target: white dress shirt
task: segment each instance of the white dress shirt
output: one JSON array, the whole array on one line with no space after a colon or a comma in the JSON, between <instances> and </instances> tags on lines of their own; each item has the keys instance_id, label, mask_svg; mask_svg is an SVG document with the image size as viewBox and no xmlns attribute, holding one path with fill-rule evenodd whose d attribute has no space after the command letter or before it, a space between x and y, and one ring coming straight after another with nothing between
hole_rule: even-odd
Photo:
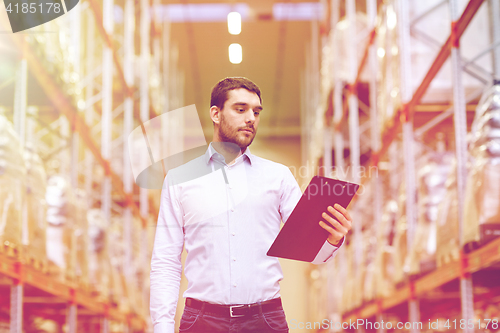
<instances>
[{"instance_id":1,"label":"white dress shirt","mask_svg":"<svg viewBox=\"0 0 500 333\"><path fill-rule=\"evenodd\" d=\"M248 304L280 297L279 281L284 277L277 257L266 256L267 252L280 230L280 222L287 220L302 195L300 188L288 167L251 154L248 148L230 165L225 164L223 156L215 151L211 144L205 154L167 173L161 195L160 208L151 263L150 310L155 333L174 333L174 321L181 279L181 255L184 245L187 253L184 271L189 284L183 296L218 304ZM318 264L328 261L336 254L336 247L326 241L312 263Z\"/></svg>"}]
</instances>

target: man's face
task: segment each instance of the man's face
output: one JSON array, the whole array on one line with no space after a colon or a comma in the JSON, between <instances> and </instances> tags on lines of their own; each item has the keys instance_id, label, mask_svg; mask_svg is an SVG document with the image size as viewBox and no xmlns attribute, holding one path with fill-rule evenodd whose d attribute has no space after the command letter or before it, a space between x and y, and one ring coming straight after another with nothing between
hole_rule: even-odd
<instances>
[{"instance_id":1,"label":"man's face","mask_svg":"<svg viewBox=\"0 0 500 333\"><path fill-rule=\"evenodd\" d=\"M218 134L221 141L234 143L243 149L250 145L255 137L260 119L260 114L262 107L258 95L243 88L228 91L228 98L225 103L223 108L220 112L220 117L219 130Z\"/></svg>"}]
</instances>

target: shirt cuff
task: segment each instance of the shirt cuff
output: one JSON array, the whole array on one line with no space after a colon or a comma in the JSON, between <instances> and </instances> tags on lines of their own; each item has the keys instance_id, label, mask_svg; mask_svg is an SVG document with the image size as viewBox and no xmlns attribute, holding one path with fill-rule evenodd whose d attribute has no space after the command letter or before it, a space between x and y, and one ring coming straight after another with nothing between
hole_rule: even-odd
<instances>
[{"instance_id":1,"label":"shirt cuff","mask_svg":"<svg viewBox=\"0 0 500 333\"><path fill-rule=\"evenodd\" d=\"M310 263L316 264L316 265L325 263L335 257L337 253L337 250L343 245L345 238L345 236L339 247L333 245L326 240L325 241L320 250L313 261Z\"/></svg>"},{"instance_id":2,"label":"shirt cuff","mask_svg":"<svg viewBox=\"0 0 500 333\"><path fill-rule=\"evenodd\" d=\"M158 323L154 325L154 333L175 333L175 329L174 324L166 323Z\"/></svg>"},{"instance_id":3,"label":"shirt cuff","mask_svg":"<svg viewBox=\"0 0 500 333\"><path fill-rule=\"evenodd\" d=\"M327 238L327 243L331 245L333 249L337 249L341 247L343 244L345 240L345 236L343 237L342 238L339 243L341 243L337 246L336 246L329 242Z\"/></svg>"}]
</instances>

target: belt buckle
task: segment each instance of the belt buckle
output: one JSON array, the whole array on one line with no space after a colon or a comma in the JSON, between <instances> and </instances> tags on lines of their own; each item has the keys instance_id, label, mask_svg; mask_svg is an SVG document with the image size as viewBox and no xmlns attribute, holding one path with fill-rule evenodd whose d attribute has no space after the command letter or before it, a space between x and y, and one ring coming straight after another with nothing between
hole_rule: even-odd
<instances>
[{"instance_id":1,"label":"belt buckle","mask_svg":"<svg viewBox=\"0 0 500 333\"><path fill-rule=\"evenodd\" d=\"M245 316L243 314L241 315L234 315L233 312L233 308L240 308L246 306L244 305L234 305L236 306L231 306L229 307L230 311L230 317L232 318L241 317Z\"/></svg>"}]
</instances>

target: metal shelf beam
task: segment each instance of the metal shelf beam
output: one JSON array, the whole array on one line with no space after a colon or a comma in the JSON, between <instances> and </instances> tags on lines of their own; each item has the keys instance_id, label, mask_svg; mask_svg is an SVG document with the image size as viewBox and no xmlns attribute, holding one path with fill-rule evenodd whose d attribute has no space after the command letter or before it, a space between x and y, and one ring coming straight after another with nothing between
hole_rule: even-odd
<instances>
[{"instance_id":1,"label":"metal shelf beam","mask_svg":"<svg viewBox=\"0 0 500 333\"><path fill-rule=\"evenodd\" d=\"M385 298L380 298L368 303L363 306L348 313L342 318L345 321L350 319L355 320L358 318L367 318L375 315L381 311L387 310L407 301L412 297L418 297L447 283L460 278L465 273L470 274L489 267L496 263L500 262L500 238L497 238L484 246L468 254L463 254L462 260L453 261L414 281L410 282L399 288L391 295Z\"/></svg>"},{"instance_id":2,"label":"metal shelf beam","mask_svg":"<svg viewBox=\"0 0 500 333\"><path fill-rule=\"evenodd\" d=\"M135 328L142 329L145 324L144 319L140 318L138 314L132 313L124 313L115 307L101 299L96 298L91 295L89 291L81 290L77 284L69 281L59 281L53 276L48 275L28 265L24 265L15 259L0 253L0 274L8 277L12 279L17 283L12 288L22 282L22 286L28 285L50 294L56 297L60 300L83 307L91 311L97 315L108 312L110 319L125 323L130 320Z\"/></svg>"}]
</instances>

